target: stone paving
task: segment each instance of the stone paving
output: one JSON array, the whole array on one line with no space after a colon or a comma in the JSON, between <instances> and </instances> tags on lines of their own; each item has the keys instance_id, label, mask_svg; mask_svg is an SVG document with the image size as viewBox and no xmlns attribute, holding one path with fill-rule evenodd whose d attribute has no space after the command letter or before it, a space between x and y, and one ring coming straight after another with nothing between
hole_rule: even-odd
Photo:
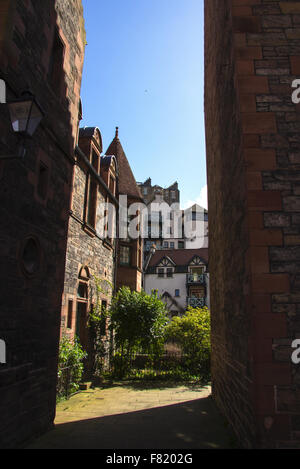
<instances>
[{"instance_id":1,"label":"stone paving","mask_svg":"<svg viewBox=\"0 0 300 469\"><path fill-rule=\"evenodd\" d=\"M32 443L26 448L35 449L69 449L73 448L84 449L132 449L137 448L144 449L157 448L172 449L179 448L183 449L204 448L231 448L233 444L233 439L222 418L219 414L211 397L211 390L209 386L191 385L178 385L147 383L117 383L111 386L105 386L83 391L58 404L54 429Z\"/></svg>"}]
</instances>

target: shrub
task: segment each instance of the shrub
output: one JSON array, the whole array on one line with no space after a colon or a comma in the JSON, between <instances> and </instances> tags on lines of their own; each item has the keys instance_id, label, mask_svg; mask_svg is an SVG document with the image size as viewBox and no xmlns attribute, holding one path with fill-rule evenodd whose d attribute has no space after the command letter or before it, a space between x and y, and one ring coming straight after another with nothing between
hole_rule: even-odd
<instances>
[{"instance_id":1,"label":"shrub","mask_svg":"<svg viewBox=\"0 0 300 469\"><path fill-rule=\"evenodd\" d=\"M189 371L194 373L209 374L210 366L210 313L206 306L203 308L189 308L183 316L174 316L168 325L165 332L166 340L170 340L173 341L180 346L185 357L184 365Z\"/></svg>"},{"instance_id":2,"label":"shrub","mask_svg":"<svg viewBox=\"0 0 300 469\"><path fill-rule=\"evenodd\" d=\"M111 309L111 326L114 332L117 353L113 362L120 376L125 374L130 364L134 354L138 351L149 355L152 359L160 355L163 351L164 339L164 331L167 321L166 305L160 300L154 291L150 296L144 291L139 292L131 291L129 287L121 287L113 299Z\"/></svg>"},{"instance_id":3,"label":"shrub","mask_svg":"<svg viewBox=\"0 0 300 469\"><path fill-rule=\"evenodd\" d=\"M109 345L108 343L109 339L107 335L106 327L108 319L108 310L103 308L102 303L102 294L107 298L111 298L112 285L107 279L101 279L93 275L96 295L96 300L89 314L88 324L89 328L89 361L90 371L94 377L101 376L106 366L108 359L108 349Z\"/></svg>"},{"instance_id":4,"label":"shrub","mask_svg":"<svg viewBox=\"0 0 300 469\"><path fill-rule=\"evenodd\" d=\"M84 368L83 361L87 355L82 348L77 337L75 337L74 341L64 335L61 339L59 348L58 365L58 387L57 392L58 398L68 397L79 389L79 384L81 380Z\"/></svg>"}]
</instances>

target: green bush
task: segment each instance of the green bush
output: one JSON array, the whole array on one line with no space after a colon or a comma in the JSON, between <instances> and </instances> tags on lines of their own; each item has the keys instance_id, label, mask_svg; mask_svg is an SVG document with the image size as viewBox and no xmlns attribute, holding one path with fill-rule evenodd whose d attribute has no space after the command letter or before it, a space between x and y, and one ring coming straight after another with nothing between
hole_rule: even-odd
<instances>
[{"instance_id":1,"label":"green bush","mask_svg":"<svg viewBox=\"0 0 300 469\"><path fill-rule=\"evenodd\" d=\"M61 339L59 348L58 365L58 387L57 394L58 398L68 397L79 389L79 384L81 380L84 368L83 361L87 356L86 352L84 352L78 338L75 337L74 341L64 335Z\"/></svg>"},{"instance_id":2,"label":"green bush","mask_svg":"<svg viewBox=\"0 0 300 469\"><path fill-rule=\"evenodd\" d=\"M154 291L150 296L143 289L141 292L131 291L129 287L121 287L112 301L110 317L116 345L116 353L112 364L120 377L126 373L136 352L148 354L150 359L157 357L163 352L164 338L164 330L168 320L165 303L161 301Z\"/></svg>"},{"instance_id":3,"label":"green bush","mask_svg":"<svg viewBox=\"0 0 300 469\"><path fill-rule=\"evenodd\" d=\"M89 313L88 321L89 333L89 369L93 377L101 377L107 365L108 359L108 342L109 340L106 328L109 317L108 310L103 307L102 298L103 296L110 299L113 286L108 280L100 278L94 275L93 277L94 281L94 288L96 299Z\"/></svg>"},{"instance_id":4,"label":"green bush","mask_svg":"<svg viewBox=\"0 0 300 469\"><path fill-rule=\"evenodd\" d=\"M189 371L194 373L207 375L210 371L210 313L207 307L202 308L189 308L183 316L174 316L166 328L165 335L166 341L172 341L179 345L185 358L184 363L184 367Z\"/></svg>"}]
</instances>

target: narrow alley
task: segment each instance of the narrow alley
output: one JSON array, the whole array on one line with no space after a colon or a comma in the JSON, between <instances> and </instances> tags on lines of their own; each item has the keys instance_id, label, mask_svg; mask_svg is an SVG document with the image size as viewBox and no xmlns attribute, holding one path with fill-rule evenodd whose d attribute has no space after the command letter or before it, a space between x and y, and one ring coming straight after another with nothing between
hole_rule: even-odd
<instances>
[{"instance_id":1,"label":"narrow alley","mask_svg":"<svg viewBox=\"0 0 300 469\"><path fill-rule=\"evenodd\" d=\"M117 383L111 386L88 389L72 396L70 400L59 403L57 409L55 428L30 444L26 449L158 449L162 448L183 449L225 449L234 447L234 440L223 419L218 412L211 397L211 390L209 386L160 384L146 383L131 383Z\"/></svg>"}]
</instances>

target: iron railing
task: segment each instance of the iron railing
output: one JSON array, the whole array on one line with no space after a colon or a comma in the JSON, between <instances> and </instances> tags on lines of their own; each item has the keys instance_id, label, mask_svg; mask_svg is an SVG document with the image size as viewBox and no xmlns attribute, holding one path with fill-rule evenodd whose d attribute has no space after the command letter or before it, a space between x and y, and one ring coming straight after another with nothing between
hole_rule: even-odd
<instances>
[{"instance_id":1,"label":"iron railing","mask_svg":"<svg viewBox=\"0 0 300 469\"><path fill-rule=\"evenodd\" d=\"M187 305L192 307L195 308L200 308L206 306L205 298L189 297L187 297Z\"/></svg>"},{"instance_id":2,"label":"iron railing","mask_svg":"<svg viewBox=\"0 0 300 469\"><path fill-rule=\"evenodd\" d=\"M191 274L187 274L186 280L187 282L187 284L196 284L205 285L206 283L206 274L193 274L189 273Z\"/></svg>"}]
</instances>

